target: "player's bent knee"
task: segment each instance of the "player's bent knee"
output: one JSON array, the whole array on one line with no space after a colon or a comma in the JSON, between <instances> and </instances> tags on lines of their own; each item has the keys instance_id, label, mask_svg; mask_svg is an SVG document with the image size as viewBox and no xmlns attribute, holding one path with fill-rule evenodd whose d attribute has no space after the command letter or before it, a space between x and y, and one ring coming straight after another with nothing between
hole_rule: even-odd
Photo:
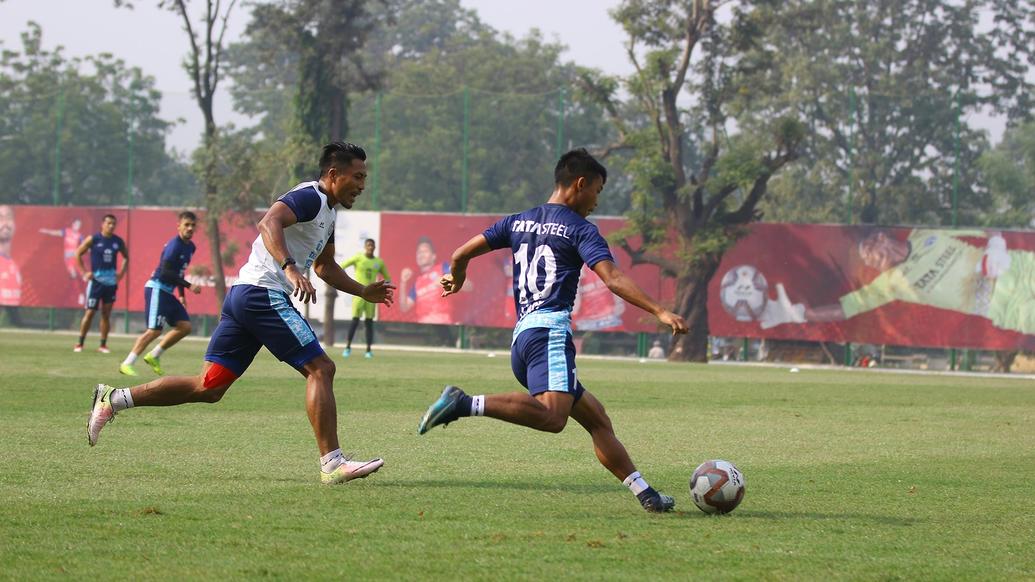
<instances>
[{"instance_id":1,"label":"player's bent knee","mask_svg":"<svg viewBox=\"0 0 1035 582\"><path fill-rule=\"evenodd\" d=\"M550 416L543 424L541 428L543 431L553 433L559 433L563 431L566 425L567 419L566 415L562 417Z\"/></svg>"},{"instance_id":2,"label":"player's bent knee","mask_svg":"<svg viewBox=\"0 0 1035 582\"><path fill-rule=\"evenodd\" d=\"M331 378L336 374L336 364L329 358L324 357L313 360L314 368L315 366L314 372L318 375Z\"/></svg>"}]
</instances>

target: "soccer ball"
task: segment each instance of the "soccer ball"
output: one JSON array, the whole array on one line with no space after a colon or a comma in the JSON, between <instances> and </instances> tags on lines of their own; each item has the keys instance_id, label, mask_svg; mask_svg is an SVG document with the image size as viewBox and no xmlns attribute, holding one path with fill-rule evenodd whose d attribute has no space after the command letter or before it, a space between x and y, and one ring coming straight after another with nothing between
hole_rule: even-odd
<instances>
[{"instance_id":1,"label":"soccer ball","mask_svg":"<svg viewBox=\"0 0 1035 582\"><path fill-rule=\"evenodd\" d=\"M710 460L697 467L690 480L690 493L695 504L704 512L710 514L724 514L733 511L739 504L743 498L745 491L745 480L740 471L730 462L723 460Z\"/></svg>"},{"instance_id":2,"label":"soccer ball","mask_svg":"<svg viewBox=\"0 0 1035 582\"><path fill-rule=\"evenodd\" d=\"M724 309L738 322L748 322L756 320L763 313L768 301L767 291L768 285L765 276L755 267L751 265L739 265L732 268L724 274L720 284L720 301Z\"/></svg>"}]
</instances>

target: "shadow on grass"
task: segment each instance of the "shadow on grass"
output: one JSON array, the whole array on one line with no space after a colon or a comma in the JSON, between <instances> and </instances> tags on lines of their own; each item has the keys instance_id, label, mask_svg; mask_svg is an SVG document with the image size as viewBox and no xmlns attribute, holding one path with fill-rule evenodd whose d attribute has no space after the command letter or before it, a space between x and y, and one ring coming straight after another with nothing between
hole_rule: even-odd
<instances>
[{"instance_id":1,"label":"shadow on grass","mask_svg":"<svg viewBox=\"0 0 1035 582\"><path fill-rule=\"evenodd\" d=\"M855 513L831 513L776 511L755 511L747 510L735 512L738 519L746 519L771 520L777 521L800 520L819 520L858 521L882 525L899 526L910 526L921 522L915 518Z\"/></svg>"},{"instance_id":2,"label":"shadow on grass","mask_svg":"<svg viewBox=\"0 0 1035 582\"><path fill-rule=\"evenodd\" d=\"M525 482L505 481L451 480L407 480L409 481L385 482L378 483L379 486L388 487L417 488L446 488L505 489L527 491L559 491L584 494L618 492L623 491L613 485L597 484L552 483L540 481Z\"/></svg>"}]
</instances>

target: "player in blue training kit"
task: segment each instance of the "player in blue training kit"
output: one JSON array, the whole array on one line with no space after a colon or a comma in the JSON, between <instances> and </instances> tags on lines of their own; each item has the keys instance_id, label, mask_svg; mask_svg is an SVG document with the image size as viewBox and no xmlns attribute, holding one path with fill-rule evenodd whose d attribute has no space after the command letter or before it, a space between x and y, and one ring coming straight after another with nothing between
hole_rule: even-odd
<instances>
[{"instance_id":1,"label":"player in blue training kit","mask_svg":"<svg viewBox=\"0 0 1035 582\"><path fill-rule=\"evenodd\" d=\"M186 310L186 297L184 289L189 289L196 294L200 293L201 287L186 280L184 275L196 249L192 241L197 219L193 212L183 211L178 215L177 234L163 247L158 266L145 286L145 313L148 328L139 336L131 350L119 368L120 373L130 376L138 376L134 366L135 362L153 340L160 336L165 325L172 327L156 348L144 356L144 360L158 376L164 373L160 361L161 355L190 333L192 329L189 315ZM179 299L174 295L174 291L179 293Z\"/></svg>"},{"instance_id":2,"label":"player in blue training kit","mask_svg":"<svg viewBox=\"0 0 1035 582\"><path fill-rule=\"evenodd\" d=\"M106 344L110 329L110 316L116 297L117 285L124 275L128 264L128 249L123 239L114 234L117 223L116 217L110 213L103 217L100 232L86 238L76 250L76 259L84 281L88 282L85 294L85 312L81 322L79 339L74 348L75 353L82 351L85 338L91 326L94 315L99 307L101 311L100 332L100 346L97 350L103 353L111 353ZM90 268L88 271L83 262L83 255L90 252ZM117 255L121 253L123 257L121 266L116 270Z\"/></svg>"},{"instance_id":3,"label":"player in blue training kit","mask_svg":"<svg viewBox=\"0 0 1035 582\"><path fill-rule=\"evenodd\" d=\"M321 481L330 485L368 476L383 466L383 460L355 461L342 453L337 436L337 414L333 386L335 364L325 353L309 324L290 302L292 294L303 303L316 302L316 292L307 276L310 268L330 286L373 303L392 304L395 287L382 280L363 286L348 276L335 261L334 236L337 204L350 209L364 187L366 175L366 154L358 145L336 142L324 147L319 181L301 183L274 203L258 224L260 234L253 243L250 256L224 301L220 322L209 343L202 372L196 376L166 377L144 385L119 390L102 384L94 389L94 403L88 423L88 444L95 445L101 430L118 411L135 406L166 406L194 402L217 402L243 373L263 346L306 378L306 408L320 452Z\"/></svg>"},{"instance_id":4,"label":"player in blue training kit","mask_svg":"<svg viewBox=\"0 0 1035 582\"><path fill-rule=\"evenodd\" d=\"M453 252L450 273L442 277L443 296L457 293L463 287L469 260L503 247L513 252L514 298L519 319L513 333L511 364L515 376L528 392L470 396L455 386L448 386L420 419L419 434L466 416L487 416L539 430L556 433L562 431L571 416L590 433L598 460L633 492L648 512L665 512L675 507L673 499L656 491L646 483L613 431L611 422L600 402L578 382L571 328L571 315L582 265L587 264L616 295L654 315L660 323L671 328L674 334L688 332L683 318L661 307L616 267L606 241L586 218L595 207L606 178L606 169L582 148L562 155L555 169L555 190L546 204L503 219Z\"/></svg>"}]
</instances>

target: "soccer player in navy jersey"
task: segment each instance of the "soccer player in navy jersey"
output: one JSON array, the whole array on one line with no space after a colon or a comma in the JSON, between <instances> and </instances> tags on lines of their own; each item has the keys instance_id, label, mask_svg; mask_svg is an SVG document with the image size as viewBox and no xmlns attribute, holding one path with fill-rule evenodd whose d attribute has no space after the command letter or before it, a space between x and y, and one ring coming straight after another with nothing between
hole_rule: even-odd
<instances>
[{"instance_id":1,"label":"soccer player in navy jersey","mask_svg":"<svg viewBox=\"0 0 1035 582\"><path fill-rule=\"evenodd\" d=\"M82 319L78 341L74 347L75 352L82 352L85 338L91 326L93 318L99 308L101 312L99 353L111 353L106 344L110 329L110 315L116 298L117 284L124 276L128 263L128 249L123 239L114 234L117 223L116 217L110 213L103 217L100 232L87 237L78 247L75 252L75 258L87 284L85 295L85 312ZM83 262L83 255L90 252L90 268L88 271ZM116 270L117 254L122 254L123 258L120 266Z\"/></svg>"},{"instance_id":2,"label":"soccer player in navy jersey","mask_svg":"<svg viewBox=\"0 0 1035 582\"><path fill-rule=\"evenodd\" d=\"M328 484L341 483L373 473L383 465L383 460L355 461L342 454L337 433L337 414L333 386L335 365L322 348L312 328L291 303L292 294L303 303L316 302L316 292L308 277L310 268L330 286L373 303L392 304L395 287L382 280L363 286L347 275L335 261L334 231L338 204L350 209L364 188L367 174L364 149L350 143L337 142L325 145L320 162L320 180L302 183L275 201L258 225L260 235L254 240L248 261L241 269L238 281L229 291L224 302L220 321L209 343L201 373L195 376L164 377L143 385L120 389L100 384L94 389L94 402L88 425L88 442L95 446L101 430L119 411L136 406L168 406L194 402L218 402L237 378L245 372L263 345L280 360L294 367L306 380L306 409L320 451L321 481Z\"/></svg>"},{"instance_id":3,"label":"soccer player in navy jersey","mask_svg":"<svg viewBox=\"0 0 1035 582\"><path fill-rule=\"evenodd\" d=\"M546 432L560 433L571 416L590 433L598 460L633 492L648 512L665 512L675 507L673 499L656 491L644 480L615 434L602 404L578 382L571 328L571 314L583 263L589 266L612 292L628 302L654 315L661 324L670 328L674 334L688 332L685 321L653 300L616 266L606 242L595 225L585 219L594 209L607 177L606 169L582 148L564 154L555 167L555 189L546 204L504 218L454 251L449 273L440 279L444 297L457 293L463 287L469 262L474 258L504 247L513 253L514 270L513 283L518 321L513 333L511 361L513 373L528 392L469 396L456 386L448 386L420 419L419 434L466 416L487 416Z\"/></svg>"},{"instance_id":4,"label":"soccer player in navy jersey","mask_svg":"<svg viewBox=\"0 0 1035 582\"><path fill-rule=\"evenodd\" d=\"M193 212L183 211L178 215L177 234L164 245L157 267L145 285L145 313L147 320L147 329L139 336L131 350L119 368L120 373L130 376L138 375L133 365L152 341L160 336L165 325L172 327L157 346L143 358L156 374L163 375L160 358L163 353L191 333L192 327L189 314L186 309L186 295L184 289L189 289L196 294L200 293L201 285L191 283L183 277L196 249L192 241L197 219ZM173 292L180 294L178 300Z\"/></svg>"}]
</instances>

